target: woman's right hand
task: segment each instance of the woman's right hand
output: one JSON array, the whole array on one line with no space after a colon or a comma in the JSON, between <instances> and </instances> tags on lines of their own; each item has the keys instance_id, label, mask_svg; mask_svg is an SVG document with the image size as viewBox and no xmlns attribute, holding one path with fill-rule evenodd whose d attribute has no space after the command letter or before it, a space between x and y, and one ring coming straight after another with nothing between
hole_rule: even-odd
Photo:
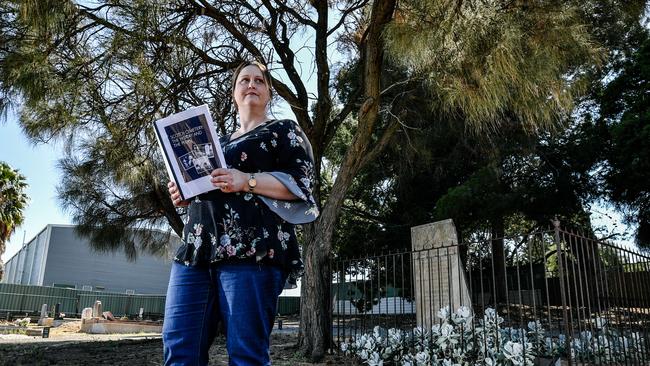
<instances>
[{"instance_id":1,"label":"woman's right hand","mask_svg":"<svg viewBox=\"0 0 650 366\"><path fill-rule=\"evenodd\" d=\"M168 183L168 190L174 206L179 207L187 207L189 204L189 200L182 200L181 197L180 193L175 183L176 182L171 181L169 182Z\"/></svg>"}]
</instances>

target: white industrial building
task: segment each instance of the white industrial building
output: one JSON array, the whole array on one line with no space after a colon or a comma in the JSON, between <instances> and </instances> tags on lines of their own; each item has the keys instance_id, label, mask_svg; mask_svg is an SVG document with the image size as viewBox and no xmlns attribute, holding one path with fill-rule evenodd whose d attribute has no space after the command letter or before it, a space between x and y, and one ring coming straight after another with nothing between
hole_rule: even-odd
<instances>
[{"instance_id":1,"label":"white industrial building","mask_svg":"<svg viewBox=\"0 0 650 366\"><path fill-rule=\"evenodd\" d=\"M178 247L179 241L177 236L171 235L170 252L163 257L139 251L136 261L130 261L122 251L112 252L100 252L93 250L87 238L77 236L74 225L47 225L43 230L27 243L12 257L6 262L3 283L63 287L98 291L145 294L166 294L171 266L171 255L174 249ZM168 237L161 232L161 238Z\"/></svg>"}]
</instances>

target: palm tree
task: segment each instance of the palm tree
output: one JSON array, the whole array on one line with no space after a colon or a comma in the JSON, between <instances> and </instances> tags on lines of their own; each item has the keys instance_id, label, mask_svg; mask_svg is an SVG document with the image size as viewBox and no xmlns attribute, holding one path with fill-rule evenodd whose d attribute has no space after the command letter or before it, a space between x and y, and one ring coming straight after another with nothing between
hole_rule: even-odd
<instances>
[{"instance_id":1,"label":"palm tree","mask_svg":"<svg viewBox=\"0 0 650 366\"><path fill-rule=\"evenodd\" d=\"M27 204L28 198L25 192L28 185L25 181L25 177L4 162L0 162L0 257L5 251L5 244L9 239L14 230L23 223L24 217L23 212ZM2 279L4 271L2 261L0 258L0 280Z\"/></svg>"}]
</instances>

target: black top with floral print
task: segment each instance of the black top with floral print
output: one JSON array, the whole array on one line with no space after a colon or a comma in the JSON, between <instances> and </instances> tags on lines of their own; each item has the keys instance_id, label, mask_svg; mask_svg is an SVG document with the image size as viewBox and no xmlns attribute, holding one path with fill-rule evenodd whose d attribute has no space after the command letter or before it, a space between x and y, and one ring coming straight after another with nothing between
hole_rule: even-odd
<instances>
[{"instance_id":1,"label":"black top with floral print","mask_svg":"<svg viewBox=\"0 0 650 366\"><path fill-rule=\"evenodd\" d=\"M266 264L280 266L289 273L288 286L294 288L297 277L301 275L303 267L293 225L314 221L318 215L318 209L312 194L314 171L312 150L308 139L297 124L290 120L269 120L243 135L230 140L230 136L225 136L220 140L228 167L249 173L265 172L272 175L281 182L299 199L292 201L281 201L248 192L224 193L217 189L198 196L190 202L183 235L183 243L176 255L175 260L186 265L194 265L224 261L262 262Z\"/></svg>"}]
</instances>

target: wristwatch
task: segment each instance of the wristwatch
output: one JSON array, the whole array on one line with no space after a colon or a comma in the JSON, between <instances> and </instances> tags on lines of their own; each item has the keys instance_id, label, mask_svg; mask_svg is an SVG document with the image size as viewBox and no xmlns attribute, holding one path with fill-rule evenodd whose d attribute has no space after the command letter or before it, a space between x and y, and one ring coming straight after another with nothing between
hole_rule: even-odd
<instances>
[{"instance_id":1,"label":"wristwatch","mask_svg":"<svg viewBox=\"0 0 650 366\"><path fill-rule=\"evenodd\" d=\"M257 181L254 173L251 173L249 177L248 184L250 194L251 193L253 193L254 189L257 185Z\"/></svg>"}]
</instances>

